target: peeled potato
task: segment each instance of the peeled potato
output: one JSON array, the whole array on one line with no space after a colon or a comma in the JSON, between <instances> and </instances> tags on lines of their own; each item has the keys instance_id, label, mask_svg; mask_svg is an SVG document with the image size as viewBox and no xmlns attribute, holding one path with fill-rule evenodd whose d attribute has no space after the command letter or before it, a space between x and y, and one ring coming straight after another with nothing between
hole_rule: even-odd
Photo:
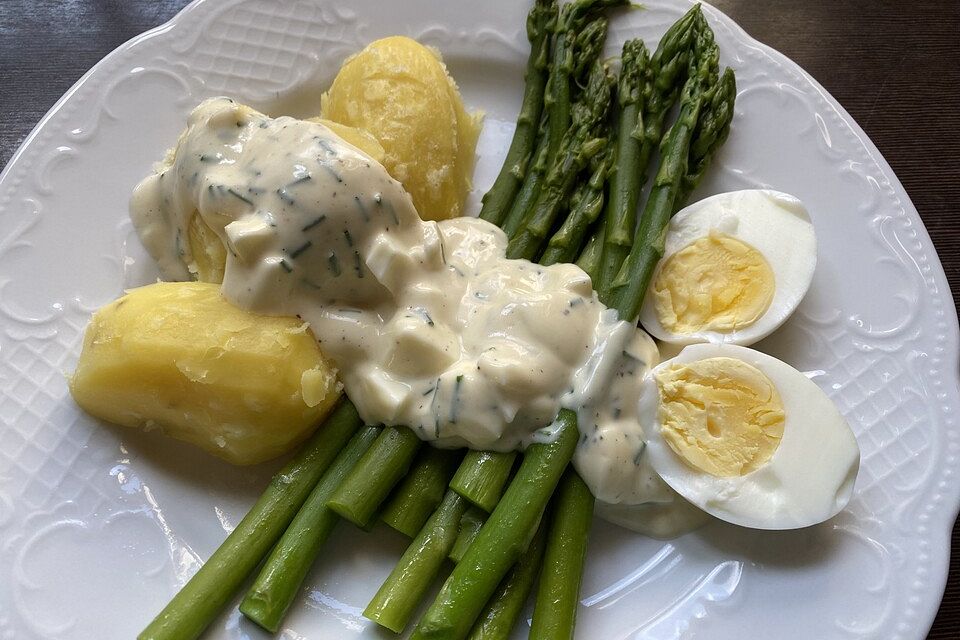
<instances>
[{"instance_id":1,"label":"peeled potato","mask_svg":"<svg viewBox=\"0 0 960 640\"><path fill-rule=\"evenodd\" d=\"M109 422L132 427L156 425L168 435L192 443L235 464L254 464L285 453L307 438L332 407L341 393L335 370L322 356L316 341L303 322L295 318L258 316L238 309L222 298L217 284L195 283L159 283L133 290L95 313L87 329L78 368L69 383L74 400L86 411Z\"/></svg>"},{"instance_id":2,"label":"peeled potato","mask_svg":"<svg viewBox=\"0 0 960 640\"><path fill-rule=\"evenodd\" d=\"M343 64L329 91L322 98L322 114L324 118L368 131L379 140L385 151L384 167L409 191L421 218L437 220L462 215L473 167L475 149L480 129L479 117L467 114L456 86L436 52L407 37L395 36L375 41Z\"/></svg>"}]
</instances>

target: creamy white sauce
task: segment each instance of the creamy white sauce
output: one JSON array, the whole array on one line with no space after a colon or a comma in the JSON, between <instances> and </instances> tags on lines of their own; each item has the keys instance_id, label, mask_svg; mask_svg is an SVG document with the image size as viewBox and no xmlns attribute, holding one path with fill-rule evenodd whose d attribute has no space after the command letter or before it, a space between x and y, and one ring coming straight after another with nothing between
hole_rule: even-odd
<instances>
[{"instance_id":1,"label":"creamy white sauce","mask_svg":"<svg viewBox=\"0 0 960 640\"><path fill-rule=\"evenodd\" d=\"M273 119L220 97L196 107L174 153L136 188L130 212L143 242L168 278L189 279L191 258L186 228L196 211L229 249L222 294L240 308L271 315L297 315L309 323L325 354L336 362L349 397L367 423L410 426L420 438L441 446L506 451L551 438L551 424L561 406L577 411L581 438L573 463L597 498L609 504L669 503L674 495L647 463L636 409L641 379L658 360L653 340L598 301L588 276L575 265L544 266L504 257L507 240L502 230L480 219L458 218L437 223L421 221L409 196L381 165L318 124L284 117Z\"/></svg>"}]
</instances>

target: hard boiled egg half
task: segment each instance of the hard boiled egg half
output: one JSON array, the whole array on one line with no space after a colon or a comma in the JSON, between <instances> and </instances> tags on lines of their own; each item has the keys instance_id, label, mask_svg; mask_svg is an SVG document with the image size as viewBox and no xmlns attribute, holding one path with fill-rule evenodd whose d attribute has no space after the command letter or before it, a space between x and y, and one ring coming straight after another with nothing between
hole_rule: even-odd
<instances>
[{"instance_id":1,"label":"hard boiled egg half","mask_svg":"<svg viewBox=\"0 0 960 640\"><path fill-rule=\"evenodd\" d=\"M762 529L793 529L817 524L837 514L850 500L859 465L859 449L850 427L824 392L802 373L772 356L741 346L722 344L697 344L686 347L677 356L656 366L645 380L639 407L640 421L645 424L646 452L654 469L670 487L695 506L720 519L743 526Z\"/></svg>"},{"instance_id":2,"label":"hard boiled egg half","mask_svg":"<svg viewBox=\"0 0 960 640\"><path fill-rule=\"evenodd\" d=\"M640 320L649 333L664 342L679 344L706 342L749 345L771 334L792 314L809 288L817 260L816 238L809 215L799 200L787 194L770 190L746 190L715 195L684 208L672 218L667 231L664 255L658 265L641 309Z\"/></svg>"}]
</instances>

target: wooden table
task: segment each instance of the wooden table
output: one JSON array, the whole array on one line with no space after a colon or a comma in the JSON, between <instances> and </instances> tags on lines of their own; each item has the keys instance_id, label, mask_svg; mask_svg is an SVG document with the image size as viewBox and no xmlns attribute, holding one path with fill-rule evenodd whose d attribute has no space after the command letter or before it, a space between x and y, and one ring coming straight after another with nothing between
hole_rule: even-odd
<instances>
[{"instance_id":1,"label":"wooden table","mask_svg":"<svg viewBox=\"0 0 960 640\"><path fill-rule=\"evenodd\" d=\"M857 1L817 0L714 0L716 4L756 38L778 49L801 65L839 100L869 135L896 172L919 211L937 249L956 301L960 295L960 124L960 2L949 0L906 2L898 0ZM4 166L19 144L52 104L93 64L127 39L172 17L187 0L91 0L66 3L59 0L1 0L0 15L0 166ZM928 638L942 640L960 637L960 526L954 529L950 575L942 605Z\"/></svg>"}]
</instances>

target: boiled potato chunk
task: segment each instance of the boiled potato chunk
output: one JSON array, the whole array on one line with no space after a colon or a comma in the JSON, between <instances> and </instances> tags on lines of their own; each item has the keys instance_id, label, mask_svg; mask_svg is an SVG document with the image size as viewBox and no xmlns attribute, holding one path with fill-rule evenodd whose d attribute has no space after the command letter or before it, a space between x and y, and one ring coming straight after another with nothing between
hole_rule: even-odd
<instances>
[{"instance_id":1,"label":"boiled potato chunk","mask_svg":"<svg viewBox=\"0 0 960 640\"><path fill-rule=\"evenodd\" d=\"M194 444L235 464L253 464L278 456L305 440L335 403L341 392L334 367L323 358L316 341L303 322L295 318L258 316L241 310L223 300L215 283L158 283L133 290L95 313L86 331L78 367L69 384L75 402L92 415L127 427L156 426L171 436Z\"/></svg>"},{"instance_id":2,"label":"boiled potato chunk","mask_svg":"<svg viewBox=\"0 0 960 640\"><path fill-rule=\"evenodd\" d=\"M456 86L436 52L407 37L395 36L375 41L343 64L329 91L321 98L322 114L324 118L368 131L379 140L385 151L384 167L409 192L422 218L436 220L462 215L473 169L475 149L480 129L480 116L467 114Z\"/></svg>"}]
</instances>

